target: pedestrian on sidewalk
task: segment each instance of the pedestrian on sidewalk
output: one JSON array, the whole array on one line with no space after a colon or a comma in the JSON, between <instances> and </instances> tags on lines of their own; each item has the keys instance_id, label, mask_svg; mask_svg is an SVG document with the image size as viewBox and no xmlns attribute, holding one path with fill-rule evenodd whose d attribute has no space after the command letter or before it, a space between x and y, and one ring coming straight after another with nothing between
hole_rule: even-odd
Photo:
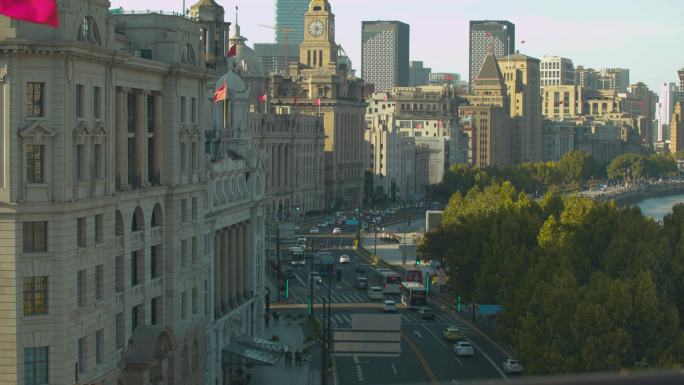
<instances>
[{"instance_id":1,"label":"pedestrian on sidewalk","mask_svg":"<svg viewBox=\"0 0 684 385\"><path fill-rule=\"evenodd\" d=\"M299 350L296 350L294 354L295 358L295 362L296 366L300 366L301 364L301 352L300 354Z\"/></svg>"},{"instance_id":2,"label":"pedestrian on sidewalk","mask_svg":"<svg viewBox=\"0 0 684 385\"><path fill-rule=\"evenodd\" d=\"M265 323L266 327L269 327L270 325L270 317L268 313L266 313L264 317L265 317Z\"/></svg>"},{"instance_id":3,"label":"pedestrian on sidewalk","mask_svg":"<svg viewBox=\"0 0 684 385\"><path fill-rule=\"evenodd\" d=\"M292 352L288 350L285 354L285 365L286 367L290 367L292 363Z\"/></svg>"}]
</instances>

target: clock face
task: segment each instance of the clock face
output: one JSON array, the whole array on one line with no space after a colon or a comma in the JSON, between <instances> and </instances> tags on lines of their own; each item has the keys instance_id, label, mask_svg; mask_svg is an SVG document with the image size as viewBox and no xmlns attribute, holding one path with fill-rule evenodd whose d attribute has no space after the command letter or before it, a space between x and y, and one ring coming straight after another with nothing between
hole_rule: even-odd
<instances>
[{"instance_id":1,"label":"clock face","mask_svg":"<svg viewBox=\"0 0 684 385\"><path fill-rule=\"evenodd\" d=\"M323 23L319 20L313 20L309 25L308 30L310 35L316 37L318 37L322 35L324 31L324 27Z\"/></svg>"}]
</instances>

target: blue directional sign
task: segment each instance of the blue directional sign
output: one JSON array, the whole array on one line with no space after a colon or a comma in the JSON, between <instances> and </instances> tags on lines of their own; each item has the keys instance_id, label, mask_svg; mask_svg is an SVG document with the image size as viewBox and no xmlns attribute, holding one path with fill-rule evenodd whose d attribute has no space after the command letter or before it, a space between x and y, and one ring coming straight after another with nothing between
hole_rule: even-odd
<instances>
[{"instance_id":1,"label":"blue directional sign","mask_svg":"<svg viewBox=\"0 0 684 385\"><path fill-rule=\"evenodd\" d=\"M493 304L480 304L479 306L478 304L479 310L479 314L482 315L495 315L499 314L503 312L503 309L501 305Z\"/></svg>"}]
</instances>

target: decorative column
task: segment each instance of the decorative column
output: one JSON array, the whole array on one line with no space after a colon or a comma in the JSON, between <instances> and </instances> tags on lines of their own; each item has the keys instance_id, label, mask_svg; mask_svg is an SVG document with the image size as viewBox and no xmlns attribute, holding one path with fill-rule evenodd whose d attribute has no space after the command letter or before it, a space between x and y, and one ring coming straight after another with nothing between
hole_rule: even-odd
<instances>
[{"instance_id":1,"label":"decorative column","mask_svg":"<svg viewBox=\"0 0 684 385\"><path fill-rule=\"evenodd\" d=\"M237 244L236 245L237 248L236 253L236 263L237 267L236 271L237 275L236 280L236 294L238 302L241 303L244 297L243 295L244 283L244 245L245 243L244 238L245 234L244 229L244 224L241 224L236 227Z\"/></svg>"},{"instance_id":2,"label":"decorative column","mask_svg":"<svg viewBox=\"0 0 684 385\"><path fill-rule=\"evenodd\" d=\"M161 93L157 92L153 94L154 102L153 101L154 113L154 136L153 149L154 149L152 170L156 175L156 179L151 179L155 183L161 185L161 174L162 152L163 150L162 145L163 141L162 122L162 98Z\"/></svg>"},{"instance_id":3,"label":"decorative column","mask_svg":"<svg viewBox=\"0 0 684 385\"><path fill-rule=\"evenodd\" d=\"M222 314L221 307L221 297L222 291L221 286L222 282L221 275L222 269L221 262L222 249L221 245L222 241L221 236L221 232L216 231L214 234L214 251L213 256L214 262L214 281L213 285L214 289L213 291L214 295L214 307L215 319L217 318L216 315Z\"/></svg>"},{"instance_id":4,"label":"decorative column","mask_svg":"<svg viewBox=\"0 0 684 385\"><path fill-rule=\"evenodd\" d=\"M253 244L255 238L253 232L253 223L254 222L250 221L245 224L244 229L245 238L244 242L243 261L243 291L245 296L249 298L252 296L251 289L251 262L253 258L252 254Z\"/></svg>"},{"instance_id":5,"label":"decorative column","mask_svg":"<svg viewBox=\"0 0 684 385\"><path fill-rule=\"evenodd\" d=\"M117 88L116 95L116 150L115 154L116 158L116 176L120 190L125 190L129 188L128 183L128 149L127 136L128 132L127 105L128 90L124 88Z\"/></svg>"},{"instance_id":6,"label":"decorative column","mask_svg":"<svg viewBox=\"0 0 684 385\"><path fill-rule=\"evenodd\" d=\"M147 147L148 143L147 126L147 100L148 91L142 90L138 90L135 96L135 113L136 117L135 121L136 125L135 130L135 148L136 154L135 158L136 162L135 168L136 172L136 179L142 188L149 186L147 174Z\"/></svg>"},{"instance_id":7,"label":"decorative column","mask_svg":"<svg viewBox=\"0 0 684 385\"><path fill-rule=\"evenodd\" d=\"M230 237L230 248L229 255L230 275L228 279L230 286L230 295L229 299L232 306L236 306L237 280L237 265L236 261L237 257L237 231L234 225L229 231Z\"/></svg>"},{"instance_id":8,"label":"decorative column","mask_svg":"<svg viewBox=\"0 0 684 385\"><path fill-rule=\"evenodd\" d=\"M230 279L231 267L228 262L229 262L229 253L230 249L229 244L229 231L224 228L221 232L221 266L222 270L221 279L221 300L222 308L225 312L229 308L230 288Z\"/></svg>"}]
</instances>

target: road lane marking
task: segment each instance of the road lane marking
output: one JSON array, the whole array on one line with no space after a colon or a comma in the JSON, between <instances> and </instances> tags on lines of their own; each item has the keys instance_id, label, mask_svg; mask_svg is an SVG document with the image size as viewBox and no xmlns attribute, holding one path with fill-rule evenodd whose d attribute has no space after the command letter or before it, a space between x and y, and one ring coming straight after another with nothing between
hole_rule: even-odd
<instances>
[{"instance_id":1,"label":"road lane marking","mask_svg":"<svg viewBox=\"0 0 684 385\"><path fill-rule=\"evenodd\" d=\"M394 364L392 363L390 364L393 371L395 375L398 375L398 372Z\"/></svg>"},{"instance_id":2,"label":"road lane marking","mask_svg":"<svg viewBox=\"0 0 684 385\"><path fill-rule=\"evenodd\" d=\"M425 325L422 325L428 333L432 335L441 345L447 349L448 349L448 347L444 341L440 338ZM459 356L455 356L456 361L462 366L460 367L464 367L464 365L462 361L457 357Z\"/></svg>"},{"instance_id":3,"label":"road lane marking","mask_svg":"<svg viewBox=\"0 0 684 385\"><path fill-rule=\"evenodd\" d=\"M439 385L439 382L436 377L430 366L427 362L422 354L413 341L403 332L400 333L402 337L413 351L422 366L426 372L430 380L433 385Z\"/></svg>"},{"instance_id":4,"label":"road lane marking","mask_svg":"<svg viewBox=\"0 0 684 385\"><path fill-rule=\"evenodd\" d=\"M422 334L417 330L414 330L413 332L417 337L422 338L423 338Z\"/></svg>"},{"instance_id":5,"label":"road lane marking","mask_svg":"<svg viewBox=\"0 0 684 385\"><path fill-rule=\"evenodd\" d=\"M475 348L481 352L481 353L491 364L499 373L502 377L504 379L508 382L510 382L510 380L505 374L502 370L491 358L488 354L486 354L484 350L478 347Z\"/></svg>"},{"instance_id":6,"label":"road lane marking","mask_svg":"<svg viewBox=\"0 0 684 385\"><path fill-rule=\"evenodd\" d=\"M357 373L357 377L360 382L364 381L364 377L362 368L359 361L358 356L354 355L353 358L353 360L356 365Z\"/></svg>"}]
</instances>

